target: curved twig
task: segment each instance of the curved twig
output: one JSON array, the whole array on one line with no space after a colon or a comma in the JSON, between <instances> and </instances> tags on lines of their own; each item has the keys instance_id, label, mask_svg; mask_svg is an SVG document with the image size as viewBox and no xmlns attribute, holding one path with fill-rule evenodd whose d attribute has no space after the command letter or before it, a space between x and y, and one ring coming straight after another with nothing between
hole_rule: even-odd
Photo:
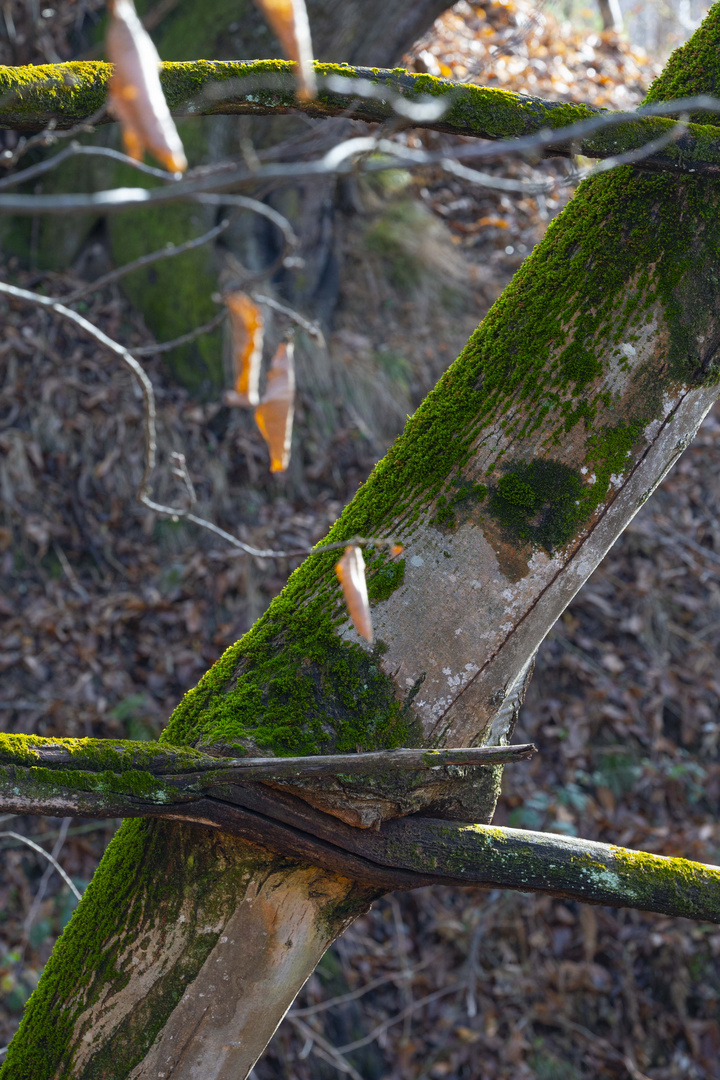
<instances>
[{"instance_id":1,"label":"curved twig","mask_svg":"<svg viewBox=\"0 0 720 1080\"><path fill-rule=\"evenodd\" d=\"M0 831L0 837L10 837L19 841L44 857L59 874L68 886L78 901L82 898L82 895L72 881L65 871L52 854L46 851L33 841L26 837L13 831Z\"/></svg>"}]
</instances>

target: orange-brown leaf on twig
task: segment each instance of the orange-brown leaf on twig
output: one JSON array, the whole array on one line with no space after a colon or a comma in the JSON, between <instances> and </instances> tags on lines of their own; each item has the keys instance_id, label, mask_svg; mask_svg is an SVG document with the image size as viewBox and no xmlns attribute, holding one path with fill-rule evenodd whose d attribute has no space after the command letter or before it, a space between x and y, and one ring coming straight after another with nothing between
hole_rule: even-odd
<instances>
[{"instance_id":1,"label":"orange-brown leaf on twig","mask_svg":"<svg viewBox=\"0 0 720 1080\"><path fill-rule=\"evenodd\" d=\"M363 556L360 547L352 545L346 547L343 555L335 567L337 576L341 584L346 604L356 632L372 643L373 633L365 575L365 566Z\"/></svg>"},{"instance_id":2,"label":"orange-brown leaf on twig","mask_svg":"<svg viewBox=\"0 0 720 1080\"><path fill-rule=\"evenodd\" d=\"M301 100L313 100L317 95L317 88L313 62L313 54L308 16L304 0L256 0L257 4L275 33L287 57L296 63L297 95Z\"/></svg>"},{"instance_id":3,"label":"orange-brown leaf on twig","mask_svg":"<svg viewBox=\"0 0 720 1080\"><path fill-rule=\"evenodd\" d=\"M110 0L108 5L110 17L106 37L106 51L114 70L109 86L110 109L121 123L124 143L128 156L140 161L146 148L171 172L182 172L188 167L182 144L171 116L161 87L159 75L160 59L153 43L137 16L132 0Z\"/></svg>"},{"instance_id":4,"label":"orange-brown leaf on twig","mask_svg":"<svg viewBox=\"0 0 720 1080\"><path fill-rule=\"evenodd\" d=\"M233 364L235 380L234 394L232 398L232 404L247 406L257 406L259 399L259 379L262 356L264 329L264 321L259 307L244 293L237 291L226 295L225 300L230 316Z\"/></svg>"},{"instance_id":5,"label":"orange-brown leaf on twig","mask_svg":"<svg viewBox=\"0 0 720 1080\"><path fill-rule=\"evenodd\" d=\"M255 410L255 418L259 429L269 448L271 461L270 468L271 472L284 472L289 465L294 411L295 378L294 367L294 346L291 341L279 346L272 360L268 373L266 390L260 403Z\"/></svg>"}]
</instances>

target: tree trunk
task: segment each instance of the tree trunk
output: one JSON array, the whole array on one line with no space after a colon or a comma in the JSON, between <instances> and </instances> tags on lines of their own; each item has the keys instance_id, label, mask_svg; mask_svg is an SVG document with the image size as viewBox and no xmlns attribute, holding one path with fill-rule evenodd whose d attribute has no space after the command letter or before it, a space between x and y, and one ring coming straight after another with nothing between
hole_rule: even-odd
<instances>
[{"instance_id":1,"label":"tree trunk","mask_svg":"<svg viewBox=\"0 0 720 1080\"><path fill-rule=\"evenodd\" d=\"M602 21L603 31L614 31L618 33L622 31L623 24L622 13L619 2L619 0L598 0L598 6Z\"/></svg>"},{"instance_id":2,"label":"tree trunk","mask_svg":"<svg viewBox=\"0 0 720 1080\"><path fill-rule=\"evenodd\" d=\"M699 177L642 176L627 167L585 183L519 273L334 527L331 536L393 535L406 544L401 565L371 554L368 579L377 639L374 650L361 642L349 625L334 576L332 555L309 557L252 630L222 657L176 709L163 740L222 752L258 749L279 754L342 751L398 745L502 744L510 738L535 650L560 613L687 444L716 395L720 315L718 187ZM190 826L130 822L114 840L31 999L0 1074L1 1080L60 1077L244 1077L324 948L370 898L349 882ZM412 807L414 794L398 779L385 785L353 779L284 786L342 818L361 807L375 823ZM654 100L717 90L720 6L715 7L692 40L675 54L650 94ZM442 813L490 821L500 780L499 766L462 806L443 806Z\"/></svg>"}]
</instances>

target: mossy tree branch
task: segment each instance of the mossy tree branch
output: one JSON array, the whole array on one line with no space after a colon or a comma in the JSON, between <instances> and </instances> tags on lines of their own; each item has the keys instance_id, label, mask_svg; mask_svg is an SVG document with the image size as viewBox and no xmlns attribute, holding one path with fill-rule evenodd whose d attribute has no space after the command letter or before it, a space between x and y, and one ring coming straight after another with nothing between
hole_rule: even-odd
<instances>
[{"instance_id":1,"label":"mossy tree branch","mask_svg":"<svg viewBox=\"0 0 720 1080\"><path fill-rule=\"evenodd\" d=\"M406 120L411 126L492 140L526 140L546 132L548 140L526 150L538 156L582 154L602 159L636 151L672 133L675 121L662 116L615 114L584 104L556 102L404 71L315 63L321 89L316 101L297 101L291 63L278 60L231 62L201 60L162 64L162 84L171 107L177 115L268 115L300 111L315 117L342 116L377 124L407 114ZM64 64L27 67L0 67L0 127L37 133L53 123L60 131L88 121L105 103L112 66L101 62L72 62ZM638 167L646 170L720 174L720 145L713 115L695 111L698 120L667 145L638 161ZM612 125L563 139L561 129L597 119ZM447 105L440 116L433 107L440 101Z\"/></svg>"},{"instance_id":2,"label":"mossy tree branch","mask_svg":"<svg viewBox=\"0 0 720 1080\"><path fill-rule=\"evenodd\" d=\"M332 542L356 535L394 535L406 546L401 564L391 565L381 551L368 560L368 583L378 644L372 652L354 634L342 605L331 553L307 560L249 633L223 656L178 706L163 737L170 744L226 755L342 753L405 746L483 745L509 742L536 648L571 598L688 443L717 395L720 370L720 189L704 177L642 174L626 167L584 183L539 245L331 531ZM198 1056L210 1053L216 1076L245 1076L326 945L381 889L318 865L319 855L276 856L257 846L180 822L136 820L122 826L47 966L0 1072L1 1080L151 1077L166 1069L177 1080L196 1077ZM716 4L693 39L677 52L653 90L654 100L716 92L720 83L720 6ZM307 837L314 793L295 780L281 791L221 784L216 801L242 808L244 820ZM501 770L491 766L449 811L486 824L492 819ZM395 776L385 790L374 785L378 845L414 824L382 817L399 800ZM446 866L454 837L470 846L480 834L434 819L437 866ZM346 803L368 799L367 786L349 777L328 829L344 837ZM702 885L694 870L686 880L691 898ZM609 889L618 860L601 865ZM402 834L401 857L413 856L408 834ZM649 859L656 888L665 868ZM473 863L466 849L457 872ZM327 808L337 792L322 791Z\"/></svg>"},{"instance_id":3,"label":"mossy tree branch","mask_svg":"<svg viewBox=\"0 0 720 1080\"><path fill-rule=\"evenodd\" d=\"M494 757L513 760L513 749L527 756L529 748L483 748L465 751L401 751L322 758L224 762L189 749L111 740L47 740L24 736L3 736L0 740L0 811L105 817L156 817L206 825L359 882L368 888L405 889L438 883L538 891L580 900L720 922L720 868L557 835L418 817L391 820L376 829L357 829L328 816L298 798L253 782L259 777L276 781L329 767L375 776L384 767L437 767L455 761L475 764Z\"/></svg>"}]
</instances>

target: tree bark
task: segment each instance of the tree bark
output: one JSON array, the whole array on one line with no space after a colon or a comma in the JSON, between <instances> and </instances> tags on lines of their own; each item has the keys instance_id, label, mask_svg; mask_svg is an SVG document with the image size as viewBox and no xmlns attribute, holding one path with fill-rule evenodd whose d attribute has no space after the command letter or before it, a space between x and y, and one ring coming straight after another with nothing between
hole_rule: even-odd
<instances>
[{"instance_id":1,"label":"tree bark","mask_svg":"<svg viewBox=\"0 0 720 1080\"><path fill-rule=\"evenodd\" d=\"M503 744L509 740L536 648L568 602L688 443L717 394L720 311L718 188L700 177L640 176L627 167L583 185L429 397L334 527L331 537L392 534L406 543L404 565L398 568L377 554L368 561L378 645L373 651L357 638L344 613L330 555L306 561L250 633L229 649L177 708L163 736L164 742L228 753L341 752L398 745ZM130 823L114 841L47 967L0 1073L7 1078L158 1076L176 1031L186 1040L172 1078L244 1076L326 944L370 899L344 878L287 863L252 846L210 837L202 827ZM691 41L676 53L653 89L653 98L717 91L720 6L716 6ZM248 981L212 991L225 1019L220 1022L202 997L217 943L223 950L218 972L249 971ZM476 821L492 819L500 768L488 769L471 802ZM379 818L392 803L393 783L371 787ZM368 787L358 777L343 784L343 800L367 797ZM221 1038L204 1041L204 1024L223 1026ZM288 968L288 992L278 993Z\"/></svg>"},{"instance_id":2,"label":"tree bark","mask_svg":"<svg viewBox=\"0 0 720 1080\"><path fill-rule=\"evenodd\" d=\"M264 116L295 113L321 118L340 116L380 124L398 116L393 99L418 107L445 98L446 110L439 116L412 115L412 126L475 138L515 140L503 153L569 156L577 153L604 160L630 153L638 153L637 167L643 170L716 175L720 174L720 142L715 131L704 126L707 115L697 111L697 122L679 131L675 120L658 116L627 116L580 103L563 103L470 84L461 84L424 74L315 62L320 88L316 101L298 101L292 65L286 61L260 61L248 62L197 61L163 64L161 75L165 96L177 116ZM29 69L0 68L0 126L41 132L52 119L63 130L89 119L105 101L111 66L98 62L62 65L67 79L57 86L57 69L51 65ZM599 127L573 139L563 135L564 127L596 122ZM351 84L357 79L371 85L377 96L360 98ZM652 144L669 139L666 145L652 149ZM343 79L349 83L347 91L341 89ZM542 133L545 141L532 143Z\"/></svg>"}]
</instances>

